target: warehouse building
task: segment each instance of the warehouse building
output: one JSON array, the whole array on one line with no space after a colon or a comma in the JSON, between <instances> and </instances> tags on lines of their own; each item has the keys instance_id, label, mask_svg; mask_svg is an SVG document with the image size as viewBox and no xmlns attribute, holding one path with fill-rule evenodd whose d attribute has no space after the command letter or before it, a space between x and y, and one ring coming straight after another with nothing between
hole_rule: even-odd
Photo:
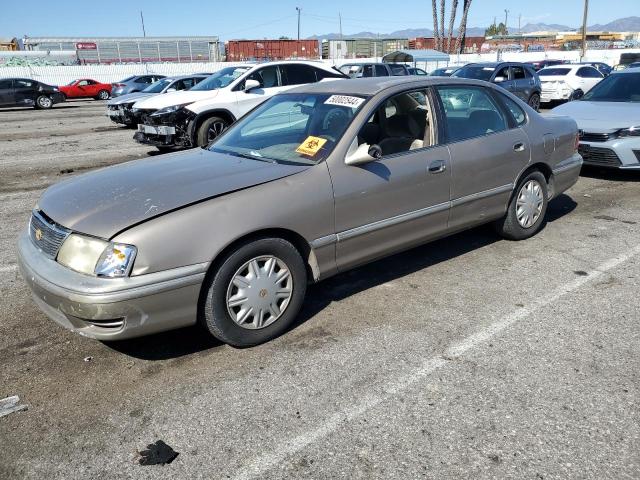
<instances>
[{"instance_id":1,"label":"warehouse building","mask_svg":"<svg viewBox=\"0 0 640 480\"><path fill-rule=\"evenodd\" d=\"M322 59L341 59L372 58L381 57L392 52L409 48L409 39L384 39L358 38L360 39L326 40L322 40Z\"/></svg>"},{"instance_id":2,"label":"warehouse building","mask_svg":"<svg viewBox=\"0 0 640 480\"><path fill-rule=\"evenodd\" d=\"M151 62L215 62L221 60L219 38L215 36L204 36L202 37L25 37L23 41L25 50L34 51L75 50L80 64L142 63Z\"/></svg>"}]
</instances>

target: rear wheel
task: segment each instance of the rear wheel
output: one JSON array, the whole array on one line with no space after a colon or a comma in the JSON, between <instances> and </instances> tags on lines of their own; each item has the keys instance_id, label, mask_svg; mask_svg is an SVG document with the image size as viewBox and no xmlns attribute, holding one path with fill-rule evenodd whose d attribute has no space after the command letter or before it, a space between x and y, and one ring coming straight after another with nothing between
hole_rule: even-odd
<instances>
[{"instance_id":1,"label":"rear wheel","mask_svg":"<svg viewBox=\"0 0 640 480\"><path fill-rule=\"evenodd\" d=\"M53 102L50 97L49 97L45 95L41 95L37 97L35 104L35 108L38 109L49 109L53 106Z\"/></svg>"},{"instance_id":2,"label":"rear wheel","mask_svg":"<svg viewBox=\"0 0 640 480\"><path fill-rule=\"evenodd\" d=\"M244 347L256 345L272 339L283 333L294 321L302 305L306 291L307 277L304 261L296 248L289 242L281 238L262 238L242 245L226 256L217 270L213 273L205 284L206 298L203 315L200 320L211 334L218 339L233 346Z\"/></svg>"},{"instance_id":3,"label":"rear wheel","mask_svg":"<svg viewBox=\"0 0 640 480\"><path fill-rule=\"evenodd\" d=\"M529 106L534 109L534 110L539 111L540 107L540 95L536 93L532 94L528 101Z\"/></svg>"},{"instance_id":4,"label":"rear wheel","mask_svg":"<svg viewBox=\"0 0 640 480\"><path fill-rule=\"evenodd\" d=\"M532 171L519 181L508 207L505 217L497 222L495 226L498 233L505 238L513 240L523 240L536 234L543 226L547 208L548 198L548 189L545 176L540 171Z\"/></svg>"},{"instance_id":5,"label":"rear wheel","mask_svg":"<svg viewBox=\"0 0 640 480\"><path fill-rule=\"evenodd\" d=\"M205 147L212 141L225 131L228 127L230 123L219 117L211 117L204 121L198 130L196 139L198 147Z\"/></svg>"},{"instance_id":6,"label":"rear wheel","mask_svg":"<svg viewBox=\"0 0 640 480\"><path fill-rule=\"evenodd\" d=\"M101 90L98 92L97 99L102 100L106 100L108 99L110 95L108 91L106 90Z\"/></svg>"}]
</instances>

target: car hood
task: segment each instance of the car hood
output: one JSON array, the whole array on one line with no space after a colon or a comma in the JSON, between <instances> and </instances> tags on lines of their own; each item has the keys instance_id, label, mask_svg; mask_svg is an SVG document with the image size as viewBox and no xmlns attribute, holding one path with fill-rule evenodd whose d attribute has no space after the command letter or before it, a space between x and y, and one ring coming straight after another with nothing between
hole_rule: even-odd
<instances>
[{"instance_id":1,"label":"car hood","mask_svg":"<svg viewBox=\"0 0 640 480\"><path fill-rule=\"evenodd\" d=\"M578 128L589 132L598 133L609 133L624 128L628 128L634 126L640 126L640 108L637 103L613 102L593 102L580 100L567 103L553 109L551 113L556 114L567 115L573 118L578 123Z\"/></svg>"},{"instance_id":2,"label":"car hood","mask_svg":"<svg viewBox=\"0 0 640 480\"><path fill-rule=\"evenodd\" d=\"M137 92L123 95L110 99L107 103L107 105L117 105L136 102L141 100L159 94L157 93Z\"/></svg>"},{"instance_id":3,"label":"car hood","mask_svg":"<svg viewBox=\"0 0 640 480\"><path fill-rule=\"evenodd\" d=\"M216 90L198 91L188 90L182 90L184 91L172 92L161 95L158 95L138 101L134 106L134 108L143 109L151 109L155 110L171 106L191 103L215 97L219 91Z\"/></svg>"},{"instance_id":4,"label":"car hood","mask_svg":"<svg viewBox=\"0 0 640 480\"><path fill-rule=\"evenodd\" d=\"M237 157L199 149L129 162L90 173L56 184L45 191L38 203L38 208L55 222L74 231L108 239L131 226L180 208L225 194L282 178L306 170L309 166L285 165Z\"/></svg>"}]
</instances>

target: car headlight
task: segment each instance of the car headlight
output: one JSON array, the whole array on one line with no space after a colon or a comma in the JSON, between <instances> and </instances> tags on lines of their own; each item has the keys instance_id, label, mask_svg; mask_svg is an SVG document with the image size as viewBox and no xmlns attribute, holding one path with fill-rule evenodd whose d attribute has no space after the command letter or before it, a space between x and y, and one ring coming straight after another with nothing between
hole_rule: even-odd
<instances>
[{"instance_id":1,"label":"car headlight","mask_svg":"<svg viewBox=\"0 0 640 480\"><path fill-rule=\"evenodd\" d=\"M171 106L160 109L151 114L151 116L162 115L173 113L192 103L191 101L190 103L186 103L184 104Z\"/></svg>"},{"instance_id":2,"label":"car headlight","mask_svg":"<svg viewBox=\"0 0 640 480\"><path fill-rule=\"evenodd\" d=\"M71 234L66 238L58 253L57 262L73 270L84 274L102 277L124 277L129 275L137 252L136 246L114 243L95 238L77 234Z\"/></svg>"},{"instance_id":3,"label":"car headlight","mask_svg":"<svg viewBox=\"0 0 640 480\"><path fill-rule=\"evenodd\" d=\"M621 138L630 137L636 137L640 136L640 126L634 126L636 127L631 127L626 129L622 129L617 132L617 136Z\"/></svg>"}]
</instances>

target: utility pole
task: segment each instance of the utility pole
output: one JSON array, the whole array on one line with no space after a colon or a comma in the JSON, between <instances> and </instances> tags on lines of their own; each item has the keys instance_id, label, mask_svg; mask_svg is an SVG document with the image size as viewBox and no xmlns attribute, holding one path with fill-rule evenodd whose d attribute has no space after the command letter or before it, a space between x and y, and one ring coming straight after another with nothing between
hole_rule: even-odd
<instances>
[{"instance_id":1,"label":"utility pole","mask_svg":"<svg viewBox=\"0 0 640 480\"><path fill-rule=\"evenodd\" d=\"M140 14L141 21L143 33L143 37L146 37L146 33L145 28L143 14L142 10L141 9Z\"/></svg>"},{"instance_id":2,"label":"utility pole","mask_svg":"<svg viewBox=\"0 0 640 480\"><path fill-rule=\"evenodd\" d=\"M587 33L586 31L587 27L588 9L588 0L585 0L584 5L584 9L582 29L582 43L581 60L583 60L586 55L586 37Z\"/></svg>"},{"instance_id":3,"label":"utility pole","mask_svg":"<svg viewBox=\"0 0 640 480\"><path fill-rule=\"evenodd\" d=\"M505 24L504 22L505 30L505 35L508 34L508 18L509 10L506 9L504 10L505 14Z\"/></svg>"},{"instance_id":4,"label":"utility pole","mask_svg":"<svg viewBox=\"0 0 640 480\"><path fill-rule=\"evenodd\" d=\"M522 16L523 15L519 14L518 19L518 33L522 34L521 29L521 20Z\"/></svg>"},{"instance_id":5,"label":"utility pole","mask_svg":"<svg viewBox=\"0 0 640 480\"><path fill-rule=\"evenodd\" d=\"M297 39L299 42L300 38L300 19L301 9L300 7L296 7L298 17L297 28Z\"/></svg>"},{"instance_id":6,"label":"utility pole","mask_svg":"<svg viewBox=\"0 0 640 480\"><path fill-rule=\"evenodd\" d=\"M343 40L342 25L341 17L341 13L339 11L339 33L341 42Z\"/></svg>"}]
</instances>

